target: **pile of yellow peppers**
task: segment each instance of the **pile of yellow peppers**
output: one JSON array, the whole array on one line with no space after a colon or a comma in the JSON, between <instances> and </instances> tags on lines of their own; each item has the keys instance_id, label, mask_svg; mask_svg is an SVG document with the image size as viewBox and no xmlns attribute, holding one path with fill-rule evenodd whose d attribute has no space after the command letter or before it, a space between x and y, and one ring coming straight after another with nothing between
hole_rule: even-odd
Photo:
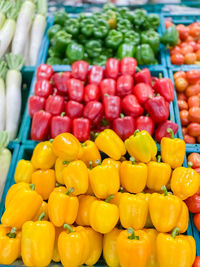
<instances>
[{"instance_id":1,"label":"pile of yellow peppers","mask_svg":"<svg viewBox=\"0 0 200 267\"><path fill-rule=\"evenodd\" d=\"M182 167L185 155L185 142L179 139L166 137L161 140L161 155L157 155L157 146L151 136L145 131L137 131L128 139L124 143L112 130L108 129L100 133L94 142L89 140L82 144L70 133L59 134L54 140L42 142L35 147L31 160L20 160L17 165L15 173L15 184L10 187L5 200L5 211L2 215L0 229L0 264L11 264L17 259L21 257L26 266L48 266L51 261L60 262L66 267L77 267L83 264L91 266L97 263L102 253L107 265L111 267L191 267L194 261L196 253L196 247L193 237L181 234L187 230L189 217L188 209L183 200L196 193L200 185L200 175L192 169Z\"/></svg>"}]
</instances>

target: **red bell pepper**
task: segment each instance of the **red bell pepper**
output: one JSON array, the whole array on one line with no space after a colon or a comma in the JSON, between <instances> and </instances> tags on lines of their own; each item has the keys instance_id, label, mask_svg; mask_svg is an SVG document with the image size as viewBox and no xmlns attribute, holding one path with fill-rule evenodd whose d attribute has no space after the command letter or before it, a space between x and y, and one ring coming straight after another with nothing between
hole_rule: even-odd
<instances>
[{"instance_id":1,"label":"red bell pepper","mask_svg":"<svg viewBox=\"0 0 200 267\"><path fill-rule=\"evenodd\" d=\"M167 78L161 78L159 79L155 82L154 87L155 92L163 96L167 102L169 102L173 101L174 97L174 87L171 80Z\"/></svg>"},{"instance_id":2,"label":"red bell pepper","mask_svg":"<svg viewBox=\"0 0 200 267\"><path fill-rule=\"evenodd\" d=\"M103 115L103 104L97 101L91 101L87 103L84 109L83 114L84 117L89 119L90 120L92 125L98 125Z\"/></svg>"},{"instance_id":3,"label":"red bell pepper","mask_svg":"<svg viewBox=\"0 0 200 267\"><path fill-rule=\"evenodd\" d=\"M195 213L200 213L200 187L198 191L198 192L192 196L186 199L185 202L190 212Z\"/></svg>"},{"instance_id":4,"label":"red bell pepper","mask_svg":"<svg viewBox=\"0 0 200 267\"><path fill-rule=\"evenodd\" d=\"M28 111L31 118L33 117L34 113L38 112L36 111L44 110L45 105L45 101L46 101L44 97L35 96L31 96L28 101Z\"/></svg>"},{"instance_id":5,"label":"red bell pepper","mask_svg":"<svg viewBox=\"0 0 200 267\"><path fill-rule=\"evenodd\" d=\"M136 85L138 83L145 83L150 85L151 87L152 85L152 79L150 71L146 68L142 69L142 70L137 67L136 68L137 72L138 71L135 75L135 81Z\"/></svg>"},{"instance_id":6,"label":"red bell pepper","mask_svg":"<svg viewBox=\"0 0 200 267\"><path fill-rule=\"evenodd\" d=\"M107 78L111 78L116 79L118 77L119 73L119 64L120 66L119 62L120 64L119 60L118 60L114 58L109 58L106 63L105 66L105 75Z\"/></svg>"},{"instance_id":7,"label":"red bell pepper","mask_svg":"<svg viewBox=\"0 0 200 267\"><path fill-rule=\"evenodd\" d=\"M165 100L162 96L156 96L152 98L149 98L145 104L145 108L154 121L155 123L159 123L163 122L167 120L169 116L169 110L167 107Z\"/></svg>"},{"instance_id":8,"label":"red bell pepper","mask_svg":"<svg viewBox=\"0 0 200 267\"><path fill-rule=\"evenodd\" d=\"M112 128L118 135L122 140L126 140L128 138L134 133L135 129L135 122L133 117L129 116L124 117L124 114L120 114L120 118L115 119L112 124Z\"/></svg>"},{"instance_id":9,"label":"red bell pepper","mask_svg":"<svg viewBox=\"0 0 200 267\"><path fill-rule=\"evenodd\" d=\"M135 95L130 94L130 95L125 96L122 101L122 108L125 114L128 115L135 117L142 115L144 111L143 107L141 106L137 99Z\"/></svg>"},{"instance_id":10,"label":"red bell pepper","mask_svg":"<svg viewBox=\"0 0 200 267\"><path fill-rule=\"evenodd\" d=\"M71 73L73 78L78 79L82 81L85 81L87 77L89 64L88 63L88 62L81 60L79 61L77 61L72 64L72 69Z\"/></svg>"},{"instance_id":11,"label":"red bell pepper","mask_svg":"<svg viewBox=\"0 0 200 267\"><path fill-rule=\"evenodd\" d=\"M200 256L196 256L195 260L192 266L193 267L200 267Z\"/></svg>"},{"instance_id":12,"label":"red bell pepper","mask_svg":"<svg viewBox=\"0 0 200 267\"><path fill-rule=\"evenodd\" d=\"M80 80L74 79L69 79L67 82L68 93L69 95L69 99L72 100L79 102L81 102L83 100L84 88L83 84Z\"/></svg>"},{"instance_id":13,"label":"red bell pepper","mask_svg":"<svg viewBox=\"0 0 200 267\"><path fill-rule=\"evenodd\" d=\"M127 74L123 75L120 75L122 76L118 77L117 81L117 85L116 90L118 96L123 97L127 95L132 93L134 81L132 76Z\"/></svg>"},{"instance_id":14,"label":"red bell pepper","mask_svg":"<svg viewBox=\"0 0 200 267\"><path fill-rule=\"evenodd\" d=\"M52 86L49 81L45 80L40 80L36 82L34 90L35 95L42 97L48 98L47 97L52 94Z\"/></svg>"},{"instance_id":15,"label":"red bell pepper","mask_svg":"<svg viewBox=\"0 0 200 267\"><path fill-rule=\"evenodd\" d=\"M138 85L137 83L133 89L133 92L134 94L137 98L140 104L144 104L149 98L149 97L153 97L154 95L152 87L148 84L142 83L138 83Z\"/></svg>"},{"instance_id":16,"label":"red bell pepper","mask_svg":"<svg viewBox=\"0 0 200 267\"><path fill-rule=\"evenodd\" d=\"M77 118L73 120L72 127L72 132L75 137L81 142L83 142L89 139L90 137L90 120L89 120L86 118Z\"/></svg>"},{"instance_id":17,"label":"red bell pepper","mask_svg":"<svg viewBox=\"0 0 200 267\"><path fill-rule=\"evenodd\" d=\"M84 100L86 103L90 101L98 101L99 99L100 92L99 87L95 84L88 84L84 89Z\"/></svg>"},{"instance_id":18,"label":"red bell pepper","mask_svg":"<svg viewBox=\"0 0 200 267\"><path fill-rule=\"evenodd\" d=\"M117 96L105 95L104 100L103 99L104 108L105 118L108 120L113 120L119 117L121 112L121 100L119 96Z\"/></svg>"},{"instance_id":19,"label":"red bell pepper","mask_svg":"<svg viewBox=\"0 0 200 267\"><path fill-rule=\"evenodd\" d=\"M66 72L62 72L56 73L53 75L51 80L53 85L57 90L57 94L64 95L66 95L68 91L67 86L67 79L68 81L71 77L71 72L67 71Z\"/></svg>"},{"instance_id":20,"label":"red bell pepper","mask_svg":"<svg viewBox=\"0 0 200 267\"><path fill-rule=\"evenodd\" d=\"M88 79L89 84L94 84L99 85L102 80L103 80L104 74L104 69L100 66L92 66L92 67L89 72Z\"/></svg>"},{"instance_id":21,"label":"red bell pepper","mask_svg":"<svg viewBox=\"0 0 200 267\"><path fill-rule=\"evenodd\" d=\"M135 128L136 129L138 129L140 131L145 130L152 136L154 132L154 124L155 126L154 122L150 116L141 116L137 118L136 117Z\"/></svg>"},{"instance_id":22,"label":"red bell pepper","mask_svg":"<svg viewBox=\"0 0 200 267\"><path fill-rule=\"evenodd\" d=\"M129 58L123 58L120 62L120 72L123 76L123 74L128 74L132 76L135 74L135 67L137 66L137 62L136 59L128 57Z\"/></svg>"},{"instance_id":23,"label":"red bell pepper","mask_svg":"<svg viewBox=\"0 0 200 267\"><path fill-rule=\"evenodd\" d=\"M97 131L100 132L106 129L110 129L111 127L111 122L105 119L105 117L103 117L100 122L98 126L97 127Z\"/></svg>"},{"instance_id":24,"label":"red bell pepper","mask_svg":"<svg viewBox=\"0 0 200 267\"><path fill-rule=\"evenodd\" d=\"M110 95L114 95L112 96L116 95L116 81L113 79L104 79L100 84L100 89L101 97L102 101L104 99L104 95L106 94Z\"/></svg>"},{"instance_id":25,"label":"red bell pepper","mask_svg":"<svg viewBox=\"0 0 200 267\"><path fill-rule=\"evenodd\" d=\"M58 95L56 96L51 95L47 98L45 106L45 111L46 111L52 114L53 115L57 115L61 114L64 110L64 99L63 97Z\"/></svg>"},{"instance_id":26,"label":"red bell pepper","mask_svg":"<svg viewBox=\"0 0 200 267\"><path fill-rule=\"evenodd\" d=\"M200 213L196 213L198 214L195 214L193 220L194 220L194 224L199 232L200 230Z\"/></svg>"},{"instance_id":27,"label":"red bell pepper","mask_svg":"<svg viewBox=\"0 0 200 267\"><path fill-rule=\"evenodd\" d=\"M178 130L178 125L175 123L169 120L168 120L164 122L160 124L159 124L155 131L155 137L158 142L160 142L163 137L170 137L171 135L168 131L169 128L172 129L174 134L176 134Z\"/></svg>"},{"instance_id":28,"label":"red bell pepper","mask_svg":"<svg viewBox=\"0 0 200 267\"><path fill-rule=\"evenodd\" d=\"M54 116L51 121L51 138L55 138L58 135L62 133L69 132L71 131L71 119L67 116L65 116L65 112L64 112L59 116Z\"/></svg>"},{"instance_id":29,"label":"red bell pepper","mask_svg":"<svg viewBox=\"0 0 200 267\"><path fill-rule=\"evenodd\" d=\"M32 124L31 129L31 139L37 141L43 141L47 139L48 139L49 135L50 126L51 122L52 116L49 112L46 112L42 110L41 111L37 111L33 116Z\"/></svg>"},{"instance_id":30,"label":"red bell pepper","mask_svg":"<svg viewBox=\"0 0 200 267\"><path fill-rule=\"evenodd\" d=\"M77 118L82 116L84 107L83 104L80 103L72 100L68 101L65 105L65 111L67 115L71 118Z\"/></svg>"},{"instance_id":31,"label":"red bell pepper","mask_svg":"<svg viewBox=\"0 0 200 267\"><path fill-rule=\"evenodd\" d=\"M42 64L38 67L36 77L37 75L37 80L44 80L42 79L50 80L54 72L52 66L51 66L47 64Z\"/></svg>"}]
</instances>

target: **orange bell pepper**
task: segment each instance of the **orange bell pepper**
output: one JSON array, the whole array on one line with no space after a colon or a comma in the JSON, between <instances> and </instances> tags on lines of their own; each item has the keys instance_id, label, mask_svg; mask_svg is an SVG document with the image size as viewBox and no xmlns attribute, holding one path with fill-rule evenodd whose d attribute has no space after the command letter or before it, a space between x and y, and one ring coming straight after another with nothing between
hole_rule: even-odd
<instances>
[{"instance_id":1,"label":"orange bell pepper","mask_svg":"<svg viewBox=\"0 0 200 267\"><path fill-rule=\"evenodd\" d=\"M81 195L78 197L79 203L79 207L77 216L76 221L77 224L81 226L88 226L90 225L89 216L90 208L92 204L97 198L95 196L85 195Z\"/></svg>"},{"instance_id":2,"label":"orange bell pepper","mask_svg":"<svg viewBox=\"0 0 200 267\"><path fill-rule=\"evenodd\" d=\"M80 159L89 167L92 163L93 166L95 166L97 165L96 161L101 161L101 156L98 149L96 145L93 141L89 140L88 140L82 144L83 155L82 155Z\"/></svg>"}]
</instances>

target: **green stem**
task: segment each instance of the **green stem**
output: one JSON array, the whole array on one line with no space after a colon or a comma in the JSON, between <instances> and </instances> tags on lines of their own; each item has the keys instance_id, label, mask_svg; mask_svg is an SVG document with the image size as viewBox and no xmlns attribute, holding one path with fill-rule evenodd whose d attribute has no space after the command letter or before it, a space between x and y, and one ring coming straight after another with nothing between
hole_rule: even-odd
<instances>
[{"instance_id":1,"label":"green stem","mask_svg":"<svg viewBox=\"0 0 200 267\"><path fill-rule=\"evenodd\" d=\"M74 188L73 187L69 188L69 189L66 193L66 195L68 195L73 192L74 192Z\"/></svg>"},{"instance_id":2,"label":"green stem","mask_svg":"<svg viewBox=\"0 0 200 267\"><path fill-rule=\"evenodd\" d=\"M95 162L97 165L101 165L101 161L100 160L96 160Z\"/></svg>"},{"instance_id":3,"label":"green stem","mask_svg":"<svg viewBox=\"0 0 200 267\"><path fill-rule=\"evenodd\" d=\"M108 97L110 95L106 93L105 95L104 93L104 97Z\"/></svg>"},{"instance_id":4,"label":"green stem","mask_svg":"<svg viewBox=\"0 0 200 267\"><path fill-rule=\"evenodd\" d=\"M157 158L157 162L160 163L161 161L161 155L158 155Z\"/></svg>"},{"instance_id":5,"label":"green stem","mask_svg":"<svg viewBox=\"0 0 200 267\"><path fill-rule=\"evenodd\" d=\"M6 14L11 7L12 5L12 1L10 0L2 0L0 3L0 12L4 14Z\"/></svg>"},{"instance_id":6,"label":"green stem","mask_svg":"<svg viewBox=\"0 0 200 267\"><path fill-rule=\"evenodd\" d=\"M65 116L65 112L62 112L60 116L63 117Z\"/></svg>"},{"instance_id":7,"label":"green stem","mask_svg":"<svg viewBox=\"0 0 200 267\"><path fill-rule=\"evenodd\" d=\"M162 79L163 75L162 77L162 73L159 73L159 79Z\"/></svg>"},{"instance_id":8,"label":"green stem","mask_svg":"<svg viewBox=\"0 0 200 267\"><path fill-rule=\"evenodd\" d=\"M70 233L74 232L74 231L70 225L66 224L65 223L63 227L65 228L63 229L67 229L69 232Z\"/></svg>"},{"instance_id":9,"label":"green stem","mask_svg":"<svg viewBox=\"0 0 200 267\"><path fill-rule=\"evenodd\" d=\"M63 165L67 165L71 162L67 161L63 161L62 163Z\"/></svg>"},{"instance_id":10,"label":"green stem","mask_svg":"<svg viewBox=\"0 0 200 267\"><path fill-rule=\"evenodd\" d=\"M135 159L132 155L132 157L130 157L130 160L133 165L136 163Z\"/></svg>"},{"instance_id":11,"label":"green stem","mask_svg":"<svg viewBox=\"0 0 200 267\"><path fill-rule=\"evenodd\" d=\"M102 120L101 118L101 123L100 121L101 126L105 126L109 125L108 119L107 121L104 117Z\"/></svg>"},{"instance_id":12,"label":"green stem","mask_svg":"<svg viewBox=\"0 0 200 267\"><path fill-rule=\"evenodd\" d=\"M23 66L24 62L24 58L23 58L19 55L15 55L11 53L5 55L6 59L9 69L14 70L20 71Z\"/></svg>"},{"instance_id":13,"label":"green stem","mask_svg":"<svg viewBox=\"0 0 200 267\"><path fill-rule=\"evenodd\" d=\"M174 139L174 133L172 129L170 128L168 128L167 131L168 134L169 132L171 139Z\"/></svg>"},{"instance_id":14,"label":"green stem","mask_svg":"<svg viewBox=\"0 0 200 267\"><path fill-rule=\"evenodd\" d=\"M58 187L62 186L60 183L56 182L56 187Z\"/></svg>"},{"instance_id":15,"label":"green stem","mask_svg":"<svg viewBox=\"0 0 200 267\"><path fill-rule=\"evenodd\" d=\"M5 61L0 61L0 79L1 77L4 81L6 76L8 70L7 67L7 65Z\"/></svg>"},{"instance_id":16,"label":"green stem","mask_svg":"<svg viewBox=\"0 0 200 267\"><path fill-rule=\"evenodd\" d=\"M1 150L7 147L10 140L9 135L9 133L5 131L0 131L0 150Z\"/></svg>"},{"instance_id":17,"label":"green stem","mask_svg":"<svg viewBox=\"0 0 200 267\"><path fill-rule=\"evenodd\" d=\"M177 226L172 232L172 234L171 234L174 239L176 238L176 236L180 234L180 230Z\"/></svg>"},{"instance_id":18,"label":"green stem","mask_svg":"<svg viewBox=\"0 0 200 267\"><path fill-rule=\"evenodd\" d=\"M124 118L125 116L122 112L120 115L120 118Z\"/></svg>"},{"instance_id":19,"label":"green stem","mask_svg":"<svg viewBox=\"0 0 200 267\"><path fill-rule=\"evenodd\" d=\"M190 168L194 165L193 164L192 162L188 162L188 168Z\"/></svg>"},{"instance_id":20,"label":"green stem","mask_svg":"<svg viewBox=\"0 0 200 267\"><path fill-rule=\"evenodd\" d=\"M163 190L164 196L168 196L168 192L166 186L162 186L161 189Z\"/></svg>"},{"instance_id":21,"label":"green stem","mask_svg":"<svg viewBox=\"0 0 200 267\"><path fill-rule=\"evenodd\" d=\"M10 238L16 238L16 229L17 231L16 227L13 227L9 233L6 235Z\"/></svg>"},{"instance_id":22,"label":"green stem","mask_svg":"<svg viewBox=\"0 0 200 267\"><path fill-rule=\"evenodd\" d=\"M91 161L89 161L89 169L91 170L93 167L93 162Z\"/></svg>"},{"instance_id":23,"label":"green stem","mask_svg":"<svg viewBox=\"0 0 200 267\"><path fill-rule=\"evenodd\" d=\"M128 230L127 230L130 235L129 237L128 235L128 239L133 240L139 240L139 236L136 236L134 231L132 227L129 227Z\"/></svg>"},{"instance_id":24,"label":"green stem","mask_svg":"<svg viewBox=\"0 0 200 267\"><path fill-rule=\"evenodd\" d=\"M42 221L43 217L44 218L46 214L45 212L42 212L39 217L38 220L38 221Z\"/></svg>"},{"instance_id":25,"label":"green stem","mask_svg":"<svg viewBox=\"0 0 200 267\"><path fill-rule=\"evenodd\" d=\"M30 188L31 190L35 190L35 184L30 184Z\"/></svg>"},{"instance_id":26,"label":"green stem","mask_svg":"<svg viewBox=\"0 0 200 267\"><path fill-rule=\"evenodd\" d=\"M138 128L137 131L136 129L133 135L135 136L140 132Z\"/></svg>"},{"instance_id":27,"label":"green stem","mask_svg":"<svg viewBox=\"0 0 200 267\"><path fill-rule=\"evenodd\" d=\"M135 68L137 72L140 72L141 70L137 65Z\"/></svg>"},{"instance_id":28,"label":"green stem","mask_svg":"<svg viewBox=\"0 0 200 267\"><path fill-rule=\"evenodd\" d=\"M37 13L42 15L45 16L46 16L47 12L47 1L45 0L38 0L37 3Z\"/></svg>"},{"instance_id":29,"label":"green stem","mask_svg":"<svg viewBox=\"0 0 200 267\"><path fill-rule=\"evenodd\" d=\"M54 140L55 139L50 139L49 141L51 144Z\"/></svg>"},{"instance_id":30,"label":"green stem","mask_svg":"<svg viewBox=\"0 0 200 267\"><path fill-rule=\"evenodd\" d=\"M110 200L114 198L114 195L111 195L109 196L105 199L106 204L107 202L108 204Z\"/></svg>"}]
</instances>

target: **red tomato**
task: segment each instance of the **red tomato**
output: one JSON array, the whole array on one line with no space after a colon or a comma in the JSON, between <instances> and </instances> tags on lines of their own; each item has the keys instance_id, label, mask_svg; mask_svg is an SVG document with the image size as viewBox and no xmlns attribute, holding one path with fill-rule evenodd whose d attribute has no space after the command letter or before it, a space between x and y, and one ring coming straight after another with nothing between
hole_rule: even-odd
<instances>
[{"instance_id":1,"label":"red tomato","mask_svg":"<svg viewBox=\"0 0 200 267\"><path fill-rule=\"evenodd\" d=\"M186 127L182 127L182 134L185 135L187 134L187 128Z\"/></svg>"},{"instance_id":2,"label":"red tomato","mask_svg":"<svg viewBox=\"0 0 200 267\"><path fill-rule=\"evenodd\" d=\"M182 92L185 91L189 84L188 83L186 79L184 78L180 78L182 77L178 78L175 80L175 87L178 92Z\"/></svg>"},{"instance_id":3,"label":"red tomato","mask_svg":"<svg viewBox=\"0 0 200 267\"><path fill-rule=\"evenodd\" d=\"M171 63L175 65L182 65L184 62L184 56L182 54L178 53L177 54L173 54L171 57Z\"/></svg>"},{"instance_id":4,"label":"red tomato","mask_svg":"<svg viewBox=\"0 0 200 267\"><path fill-rule=\"evenodd\" d=\"M200 24L198 23L193 23L189 25L189 33L191 36L197 38L195 37L200 37Z\"/></svg>"},{"instance_id":5,"label":"red tomato","mask_svg":"<svg viewBox=\"0 0 200 267\"><path fill-rule=\"evenodd\" d=\"M200 94L200 85L199 84L196 84L188 86L185 92L187 97L188 97Z\"/></svg>"},{"instance_id":6,"label":"red tomato","mask_svg":"<svg viewBox=\"0 0 200 267\"><path fill-rule=\"evenodd\" d=\"M187 134L185 135L183 135L183 140L186 142L184 143L191 144L195 144L196 142L195 138Z\"/></svg>"},{"instance_id":7,"label":"red tomato","mask_svg":"<svg viewBox=\"0 0 200 267\"><path fill-rule=\"evenodd\" d=\"M200 43L197 43L196 46L196 51L200 50ZM199 40L200 40L200 39L199 38Z\"/></svg>"},{"instance_id":8,"label":"red tomato","mask_svg":"<svg viewBox=\"0 0 200 267\"><path fill-rule=\"evenodd\" d=\"M189 53L192 53L193 51L193 47L192 46L188 44L188 45L185 46L181 48L181 54L186 55Z\"/></svg>"},{"instance_id":9,"label":"red tomato","mask_svg":"<svg viewBox=\"0 0 200 267\"><path fill-rule=\"evenodd\" d=\"M180 100L188 101L187 100L187 98L185 94L183 93L178 93L177 99Z\"/></svg>"},{"instance_id":10,"label":"red tomato","mask_svg":"<svg viewBox=\"0 0 200 267\"><path fill-rule=\"evenodd\" d=\"M183 71L179 71L175 73L174 74L173 76L175 81L176 79L182 77L180 78L185 78L186 77L186 73Z\"/></svg>"},{"instance_id":11,"label":"red tomato","mask_svg":"<svg viewBox=\"0 0 200 267\"><path fill-rule=\"evenodd\" d=\"M195 214L193 219L194 221L194 223L198 231L200 231L200 213L196 213L198 214Z\"/></svg>"},{"instance_id":12,"label":"red tomato","mask_svg":"<svg viewBox=\"0 0 200 267\"><path fill-rule=\"evenodd\" d=\"M187 53L184 58L184 63L188 65L195 64L196 58L196 54L194 53Z\"/></svg>"},{"instance_id":13,"label":"red tomato","mask_svg":"<svg viewBox=\"0 0 200 267\"><path fill-rule=\"evenodd\" d=\"M193 107L189 109L189 119L191 122L195 122L200 123L200 107Z\"/></svg>"},{"instance_id":14,"label":"red tomato","mask_svg":"<svg viewBox=\"0 0 200 267\"><path fill-rule=\"evenodd\" d=\"M189 28L186 26L182 24L180 24L176 26L177 31L178 29L179 34L179 38L182 40L184 40L188 37L189 33Z\"/></svg>"},{"instance_id":15,"label":"red tomato","mask_svg":"<svg viewBox=\"0 0 200 267\"><path fill-rule=\"evenodd\" d=\"M188 105L186 101L182 100L178 100L178 106L180 111L183 110L188 110Z\"/></svg>"},{"instance_id":16,"label":"red tomato","mask_svg":"<svg viewBox=\"0 0 200 267\"><path fill-rule=\"evenodd\" d=\"M193 51L196 52L197 50L197 43L194 41L189 41L188 44L193 47Z\"/></svg>"},{"instance_id":17,"label":"red tomato","mask_svg":"<svg viewBox=\"0 0 200 267\"><path fill-rule=\"evenodd\" d=\"M185 41L187 42L194 41L194 37L190 36L189 35Z\"/></svg>"},{"instance_id":18,"label":"red tomato","mask_svg":"<svg viewBox=\"0 0 200 267\"><path fill-rule=\"evenodd\" d=\"M183 126L187 126L189 123L189 112L187 110L183 110L181 111L180 112L180 117L181 123Z\"/></svg>"},{"instance_id":19,"label":"red tomato","mask_svg":"<svg viewBox=\"0 0 200 267\"><path fill-rule=\"evenodd\" d=\"M188 42L181 42L180 47L181 48L186 47L184 46L188 46Z\"/></svg>"},{"instance_id":20,"label":"red tomato","mask_svg":"<svg viewBox=\"0 0 200 267\"><path fill-rule=\"evenodd\" d=\"M191 153L188 157L188 161L191 162L192 162L193 166L192 164L192 168L200 168L200 154L198 153ZM200 213L200 210L199 211Z\"/></svg>"},{"instance_id":21,"label":"red tomato","mask_svg":"<svg viewBox=\"0 0 200 267\"><path fill-rule=\"evenodd\" d=\"M170 55L176 54L177 53L181 53L181 48L180 47L176 45L176 46L169 50Z\"/></svg>"},{"instance_id":22,"label":"red tomato","mask_svg":"<svg viewBox=\"0 0 200 267\"><path fill-rule=\"evenodd\" d=\"M168 28L172 26L174 24L169 20L165 20L165 27Z\"/></svg>"},{"instance_id":23,"label":"red tomato","mask_svg":"<svg viewBox=\"0 0 200 267\"><path fill-rule=\"evenodd\" d=\"M200 267L200 256L197 256L192 266L193 267Z\"/></svg>"},{"instance_id":24,"label":"red tomato","mask_svg":"<svg viewBox=\"0 0 200 267\"><path fill-rule=\"evenodd\" d=\"M189 97L188 100L188 104L189 108L194 107L200 107L200 100L199 96L194 95L194 96Z\"/></svg>"},{"instance_id":25,"label":"red tomato","mask_svg":"<svg viewBox=\"0 0 200 267\"><path fill-rule=\"evenodd\" d=\"M200 50L196 51L196 57L197 61L200 61Z\"/></svg>"},{"instance_id":26,"label":"red tomato","mask_svg":"<svg viewBox=\"0 0 200 267\"><path fill-rule=\"evenodd\" d=\"M198 137L200 134L200 124L198 123L193 122L189 124L187 128L188 132L188 134L194 137Z\"/></svg>"}]
</instances>

